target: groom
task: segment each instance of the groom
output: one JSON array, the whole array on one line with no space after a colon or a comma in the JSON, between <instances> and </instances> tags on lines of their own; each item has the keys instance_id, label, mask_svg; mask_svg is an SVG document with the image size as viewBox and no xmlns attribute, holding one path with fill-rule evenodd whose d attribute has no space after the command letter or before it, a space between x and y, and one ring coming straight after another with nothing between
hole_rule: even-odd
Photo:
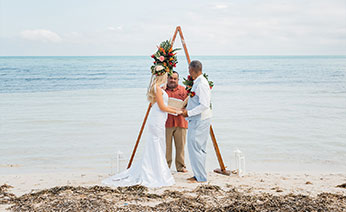
<instances>
[{"instance_id":1,"label":"groom","mask_svg":"<svg viewBox=\"0 0 346 212\"><path fill-rule=\"evenodd\" d=\"M191 164L194 175L193 177L188 179L190 181L194 181L203 182L207 181L207 174L205 169L206 155L206 146L209 135L210 123L211 116L210 103L210 88L207 79L203 76L202 71L202 65L200 61L194 59L189 65L189 73L193 80L193 85L191 91L195 95L189 98L186 110L183 111L183 115L188 121L188 133L187 137L188 149Z\"/></svg>"}]
</instances>

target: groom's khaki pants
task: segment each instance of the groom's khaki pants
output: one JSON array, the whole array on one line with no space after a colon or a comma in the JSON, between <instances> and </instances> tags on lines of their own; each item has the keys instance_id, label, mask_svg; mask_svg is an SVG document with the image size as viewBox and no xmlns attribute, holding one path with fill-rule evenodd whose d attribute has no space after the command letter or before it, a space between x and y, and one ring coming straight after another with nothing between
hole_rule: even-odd
<instances>
[{"instance_id":1,"label":"groom's khaki pants","mask_svg":"<svg viewBox=\"0 0 346 212\"><path fill-rule=\"evenodd\" d=\"M187 130L186 128L176 127L169 127L171 128L166 128L166 159L169 167L171 167L172 159L172 143L173 139L172 139L174 136L174 142L176 150L176 154L175 163L177 171L182 171L186 166L184 160L184 155L185 151L184 150L186 142L186 134Z\"/></svg>"}]
</instances>

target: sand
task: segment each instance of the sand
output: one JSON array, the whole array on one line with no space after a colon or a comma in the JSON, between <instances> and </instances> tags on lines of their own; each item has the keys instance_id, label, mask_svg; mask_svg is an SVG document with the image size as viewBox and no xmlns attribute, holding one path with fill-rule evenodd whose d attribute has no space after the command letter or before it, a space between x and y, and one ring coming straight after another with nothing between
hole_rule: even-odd
<instances>
[{"instance_id":1,"label":"sand","mask_svg":"<svg viewBox=\"0 0 346 212\"><path fill-rule=\"evenodd\" d=\"M271 173L249 173L241 177L236 175L226 176L210 172L206 183L190 183L186 180L192 173L173 173L176 182L174 186L158 188L146 188L141 186L127 187L122 189L105 187L101 184L101 180L109 176L105 174L89 173L63 173L8 175L0 175L0 185L4 185L0 191L0 212L10 207L12 211L53 211L58 209L62 211L86 211L90 210L101 211L107 210L112 211L163 211L167 210L178 211L225 211L230 210L249 211L293 211L302 210L313 211L317 210L328 211L346 211L346 188L338 186L346 183L346 174L293 174Z\"/></svg>"}]
</instances>

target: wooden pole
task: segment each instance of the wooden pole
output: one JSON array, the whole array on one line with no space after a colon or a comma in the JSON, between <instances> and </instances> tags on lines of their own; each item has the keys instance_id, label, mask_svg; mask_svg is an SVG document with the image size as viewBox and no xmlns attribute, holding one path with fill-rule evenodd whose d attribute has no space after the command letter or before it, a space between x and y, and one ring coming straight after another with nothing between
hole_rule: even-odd
<instances>
[{"instance_id":1,"label":"wooden pole","mask_svg":"<svg viewBox=\"0 0 346 212\"><path fill-rule=\"evenodd\" d=\"M221 171L224 171L225 169L225 168L220 152L218 145L216 141L215 135L211 124L210 126L210 134L213 144L217 157L218 160L220 165Z\"/></svg>"},{"instance_id":2,"label":"wooden pole","mask_svg":"<svg viewBox=\"0 0 346 212\"><path fill-rule=\"evenodd\" d=\"M138 136L137 139L136 143L134 148L129 162L128 165L127 169L129 169L131 167L132 163L133 160L139 143L140 139L144 129L144 127L146 123L151 107L151 103L150 102L144 119Z\"/></svg>"},{"instance_id":3,"label":"wooden pole","mask_svg":"<svg viewBox=\"0 0 346 212\"><path fill-rule=\"evenodd\" d=\"M226 170L226 168L223 162L223 160L218 146L215 136L212 126L211 124L210 127L210 134L213 144L217 157L220 167L220 169L215 169L214 172L219 173L226 175L230 175L230 171L228 170Z\"/></svg>"},{"instance_id":4,"label":"wooden pole","mask_svg":"<svg viewBox=\"0 0 346 212\"><path fill-rule=\"evenodd\" d=\"M177 33L180 27L179 26L175 28L177 29L175 30L171 43L173 47L173 45L174 44L177 34Z\"/></svg>"},{"instance_id":5,"label":"wooden pole","mask_svg":"<svg viewBox=\"0 0 346 212\"><path fill-rule=\"evenodd\" d=\"M181 40L184 50L188 63L189 65L191 61L190 58L186 45L183 34L182 35L182 31L180 27L181 26L177 26L179 27L179 34L181 38Z\"/></svg>"},{"instance_id":6,"label":"wooden pole","mask_svg":"<svg viewBox=\"0 0 346 212\"><path fill-rule=\"evenodd\" d=\"M182 33L181 27L179 26L177 26L175 32L173 36L172 43L172 47L176 38L177 33L179 32L179 33L181 40L184 50L188 63L189 65L191 61L190 58L186 45L183 34Z\"/></svg>"}]
</instances>

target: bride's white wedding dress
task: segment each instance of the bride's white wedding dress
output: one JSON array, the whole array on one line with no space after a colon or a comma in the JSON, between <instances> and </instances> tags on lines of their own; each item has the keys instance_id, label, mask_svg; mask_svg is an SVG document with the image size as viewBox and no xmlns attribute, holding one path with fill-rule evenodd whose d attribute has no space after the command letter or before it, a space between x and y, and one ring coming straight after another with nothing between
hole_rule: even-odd
<instances>
[{"instance_id":1,"label":"bride's white wedding dress","mask_svg":"<svg viewBox=\"0 0 346 212\"><path fill-rule=\"evenodd\" d=\"M166 161L165 154L166 149L165 138L165 124L167 117L167 113L160 110L157 103L153 103L149 116L147 124L147 140L145 144L143 155L142 159L133 164L130 168L120 173L110 177L102 181L103 184L111 186L127 186L136 185L140 184L149 187L156 187L169 186L173 185L175 181L171 173ZM167 105L168 103L168 97L167 93L163 89L163 96L164 104Z\"/></svg>"}]
</instances>

